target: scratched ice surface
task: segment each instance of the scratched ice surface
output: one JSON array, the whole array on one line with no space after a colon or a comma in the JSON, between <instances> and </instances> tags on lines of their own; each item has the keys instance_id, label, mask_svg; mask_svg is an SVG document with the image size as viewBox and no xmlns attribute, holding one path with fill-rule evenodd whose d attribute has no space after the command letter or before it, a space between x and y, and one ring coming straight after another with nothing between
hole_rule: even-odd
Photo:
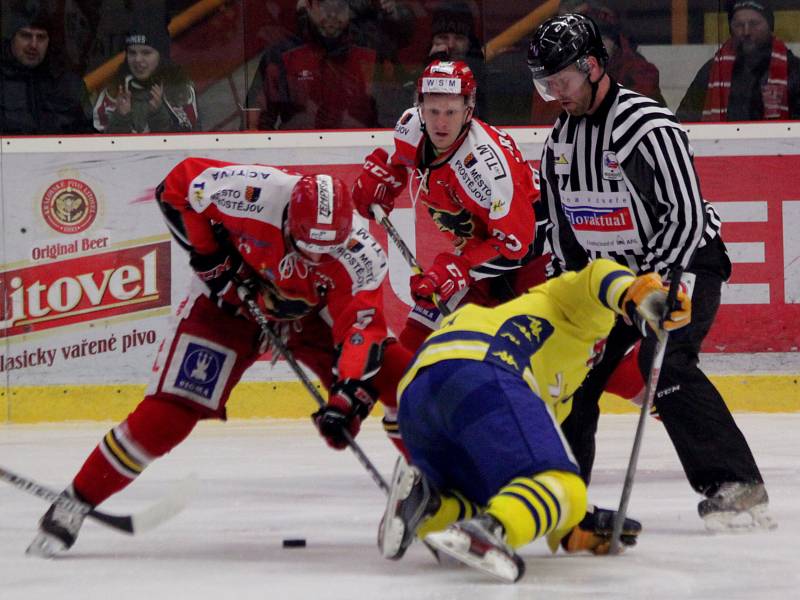
<instances>
[{"instance_id":1,"label":"scratched ice surface","mask_svg":"<svg viewBox=\"0 0 800 600\"><path fill-rule=\"evenodd\" d=\"M645 530L636 549L616 557L550 555L542 540L522 550L528 574L516 585L501 584L465 567L437 566L423 547L412 545L404 559L396 563L380 558L375 545L376 527L383 509L383 495L350 453L329 451L306 421L245 421L201 424L187 442L153 465L134 484L102 507L109 512L136 512L161 496L172 482L193 471L200 479L199 490L183 513L152 531L132 538L87 521L73 550L63 559L46 561L23 555L46 504L0 482L0 597L4 600L73 599L293 599L557 599L645 598L649 600L688 598L711 600L797 598L800 581L800 441L800 414L739 414L736 419L748 437L768 485L778 530L748 534L707 535L695 511L698 498L688 486L661 423L649 421L629 512L643 521ZM111 424L94 424L0 427L0 465L61 488ZM598 456L590 496L598 504L616 506L635 428L635 415L602 417L598 443ZM388 478L394 458L393 450L373 419L358 438L367 453ZM305 549L282 549L283 538L307 538Z\"/></svg>"}]
</instances>

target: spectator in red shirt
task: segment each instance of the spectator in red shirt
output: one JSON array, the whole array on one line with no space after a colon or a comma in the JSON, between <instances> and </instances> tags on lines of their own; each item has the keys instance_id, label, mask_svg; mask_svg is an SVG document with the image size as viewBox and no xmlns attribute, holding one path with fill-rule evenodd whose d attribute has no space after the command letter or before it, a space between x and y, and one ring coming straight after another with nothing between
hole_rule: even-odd
<instances>
[{"instance_id":1,"label":"spectator in red shirt","mask_svg":"<svg viewBox=\"0 0 800 600\"><path fill-rule=\"evenodd\" d=\"M592 19L599 27L609 58L606 69L610 77L625 87L654 99L666 107L666 102L660 90L658 69L637 51L637 44L622 31L618 15L606 6L590 0L586 2L562 2L559 9L560 13L570 12L584 14ZM533 93L530 123L540 125L552 125L562 110L558 101L545 102L538 93Z\"/></svg>"},{"instance_id":2,"label":"spectator in red shirt","mask_svg":"<svg viewBox=\"0 0 800 600\"><path fill-rule=\"evenodd\" d=\"M377 123L376 105L372 90L376 66L376 51L353 43L350 27L350 9L346 0L307 0L307 26L300 37L283 42L267 49L262 58L247 97L248 106L246 128L266 130L281 129L322 129L375 127Z\"/></svg>"}]
</instances>

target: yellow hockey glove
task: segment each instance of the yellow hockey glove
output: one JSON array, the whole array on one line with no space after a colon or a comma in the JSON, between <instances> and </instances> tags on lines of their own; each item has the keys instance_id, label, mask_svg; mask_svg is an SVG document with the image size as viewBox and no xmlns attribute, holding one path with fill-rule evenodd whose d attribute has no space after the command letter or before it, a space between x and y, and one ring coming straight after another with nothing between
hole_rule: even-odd
<instances>
[{"instance_id":1,"label":"yellow hockey glove","mask_svg":"<svg viewBox=\"0 0 800 600\"><path fill-rule=\"evenodd\" d=\"M663 331L669 332L689 324L691 320L691 301L680 285L674 304L667 310L666 304L669 288L663 284L659 275L653 272L636 277L623 298L622 307L624 311L626 323L636 325L641 331L643 336L647 336L647 325L658 335ZM663 325L661 322L663 316Z\"/></svg>"}]
</instances>

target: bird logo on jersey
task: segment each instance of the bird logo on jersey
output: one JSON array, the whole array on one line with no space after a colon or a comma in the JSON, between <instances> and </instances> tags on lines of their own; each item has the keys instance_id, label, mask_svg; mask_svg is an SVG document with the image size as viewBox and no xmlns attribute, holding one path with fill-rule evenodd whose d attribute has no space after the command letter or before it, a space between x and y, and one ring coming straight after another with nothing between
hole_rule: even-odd
<instances>
[{"instance_id":1,"label":"bird logo on jersey","mask_svg":"<svg viewBox=\"0 0 800 600\"><path fill-rule=\"evenodd\" d=\"M474 223L471 215L465 208L456 213L449 212L432 206L427 206L428 212L439 230L464 239L468 239L473 237Z\"/></svg>"}]
</instances>

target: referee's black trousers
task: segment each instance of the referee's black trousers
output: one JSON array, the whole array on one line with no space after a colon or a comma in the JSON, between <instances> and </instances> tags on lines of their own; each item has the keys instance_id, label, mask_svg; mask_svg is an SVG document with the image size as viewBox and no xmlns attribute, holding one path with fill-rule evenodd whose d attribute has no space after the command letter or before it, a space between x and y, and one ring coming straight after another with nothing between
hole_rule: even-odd
<instances>
[{"instance_id":1,"label":"referee's black trousers","mask_svg":"<svg viewBox=\"0 0 800 600\"><path fill-rule=\"evenodd\" d=\"M720 303L721 285L727 274L716 267L721 259L728 265L722 243L718 239L699 251L688 271L695 273L696 279L692 296L692 319L691 324L670 334L654 400L655 407L674 446L691 486L699 493L712 496L723 481L762 482L761 475L746 441L718 391L698 366L698 355L702 342L712 325ZM619 319L609 335L604 356L574 395L572 411L562 425L562 429L571 446L587 485L590 481L595 453L595 436L599 414L599 399L609 377L626 352L640 337L639 332ZM651 335L643 341L639 357L639 366L647 382L657 339Z\"/></svg>"}]
</instances>

